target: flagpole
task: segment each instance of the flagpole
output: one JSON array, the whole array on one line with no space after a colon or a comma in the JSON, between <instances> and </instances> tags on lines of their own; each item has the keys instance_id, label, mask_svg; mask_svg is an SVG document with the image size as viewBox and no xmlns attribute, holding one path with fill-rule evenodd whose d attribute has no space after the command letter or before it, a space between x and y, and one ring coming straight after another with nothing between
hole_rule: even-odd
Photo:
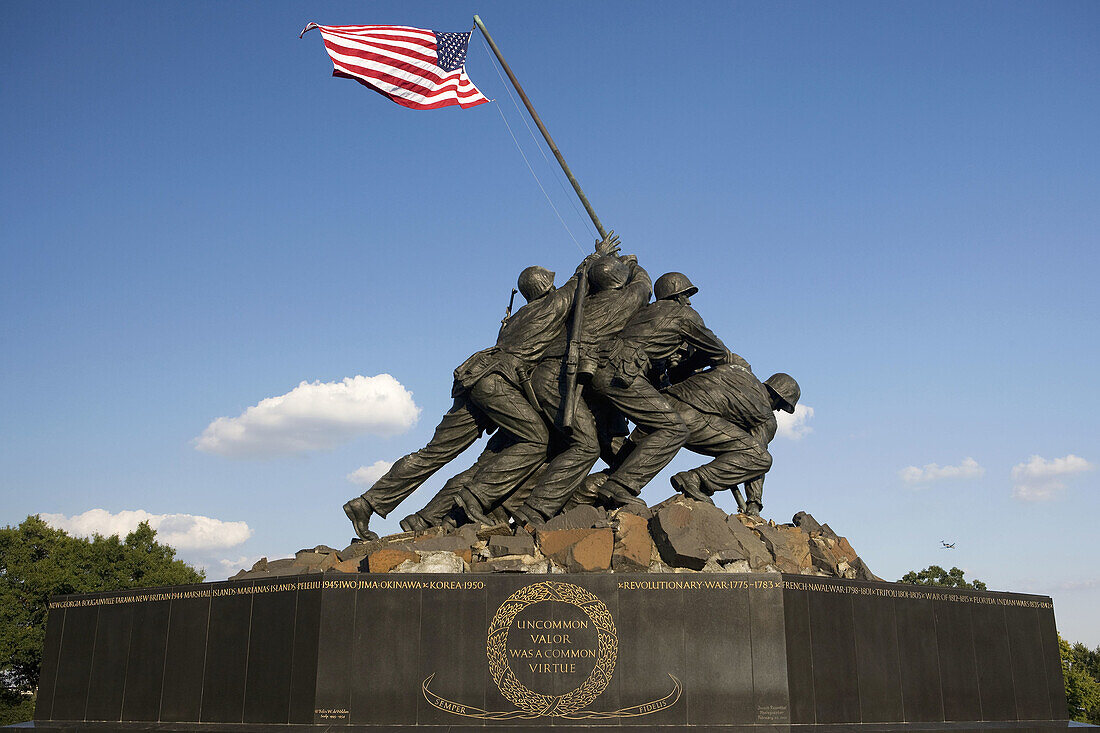
<instances>
[{"instance_id":1,"label":"flagpole","mask_svg":"<svg viewBox=\"0 0 1100 733\"><path fill-rule=\"evenodd\" d=\"M607 238L607 233L565 160L514 74L495 43L479 16L475 14L473 20L486 39L489 45L523 102L576 193L602 239Z\"/></svg>"},{"instance_id":2,"label":"flagpole","mask_svg":"<svg viewBox=\"0 0 1100 733\"><path fill-rule=\"evenodd\" d=\"M584 315L584 301L588 288L587 268L582 268L574 297L568 346L563 365L563 374L566 383L561 418L561 427L568 432L572 431L575 412L580 390L577 383L580 345L579 338L583 329ZM551 136L479 16L475 14L473 18L476 25L483 35L519 95L591 219L602 240L607 240L608 234Z\"/></svg>"}]
</instances>

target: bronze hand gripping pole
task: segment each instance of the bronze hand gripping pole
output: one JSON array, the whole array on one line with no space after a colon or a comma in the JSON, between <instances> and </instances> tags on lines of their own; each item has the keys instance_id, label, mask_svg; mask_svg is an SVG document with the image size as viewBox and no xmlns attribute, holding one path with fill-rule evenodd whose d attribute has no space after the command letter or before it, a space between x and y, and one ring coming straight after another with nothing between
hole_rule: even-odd
<instances>
[{"instance_id":1,"label":"bronze hand gripping pole","mask_svg":"<svg viewBox=\"0 0 1100 733\"><path fill-rule=\"evenodd\" d=\"M475 24L482 33L521 99L587 212L601 238L606 240L609 236L551 136L479 16L475 14L473 18ZM565 361L566 391L561 425L567 430L571 430L577 395L577 373L579 362L579 340L583 327L583 303L588 289L587 268L581 272L574 299L568 350Z\"/></svg>"}]
</instances>

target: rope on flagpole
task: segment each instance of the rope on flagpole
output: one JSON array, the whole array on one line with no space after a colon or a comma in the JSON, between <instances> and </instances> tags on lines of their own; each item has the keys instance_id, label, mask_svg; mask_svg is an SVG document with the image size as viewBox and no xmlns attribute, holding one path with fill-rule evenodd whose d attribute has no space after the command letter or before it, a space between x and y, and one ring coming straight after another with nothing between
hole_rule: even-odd
<instances>
[{"instance_id":1,"label":"rope on flagpole","mask_svg":"<svg viewBox=\"0 0 1100 733\"><path fill-rule=\"evenodd\" d=\"M532 140L542 156L547 166L553 171L554 167L550 163L543 144L539 141L526 117L520 109L515 97L509 88L509 84L505 81L504 76L490 49L486 40L482 36L481 41L491 62L517 113L524 123ZM552 177L554 177L562 191L570 202L574 211L581 220L585 222L586 218L581 211L575 198L566 190L560 171Z\"/></svg>"},{"instance_id":2,"label":"rope on flagpole","mask_svg":"<svg viewBox=\"0 0 1100 733\"><path fill-rule=\"evenodd\" d=\"M550 206L561 223L582 254L584 254L584 250L566 223L546 191L514 134L500 106L499 102L493 101L505 125L524 161Z\"/></svg>"}]
</instances>

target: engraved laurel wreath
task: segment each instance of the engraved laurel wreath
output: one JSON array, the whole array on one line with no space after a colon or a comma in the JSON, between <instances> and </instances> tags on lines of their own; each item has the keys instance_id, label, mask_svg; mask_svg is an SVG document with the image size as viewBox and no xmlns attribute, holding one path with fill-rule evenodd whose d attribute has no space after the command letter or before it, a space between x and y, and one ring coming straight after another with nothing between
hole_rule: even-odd
<instances>
[{"instance_id":1,"label":"engraved laurel wreath","mask_svg":"<svg viewBox=\"0 0 1100 733\"><path fill-rule=\"evenodd\" d=\"M600 695L610 683L617 662L618 642L614 621L606 605L590 591L573 584L555 581L542 581L517 590L500 606L489 627L486 650L490 675L503 696L520 710L510 711L489 711L448 700L437 695L429 689L434 673L422 682L422 690L426 700L440 710L465 717L500 720L521 718L530 719L545 716L573 719L602 719L648 715L673 705L680 697L683 685L670 673L674 686L672 692L660 699L614 711L592 711L583 709ZM591 673L580 686L562 695L547 695L532 691L519 681L507 661L507 641L510 628L517 614L530 605L545 601L555 601L575 606L587 615L598 634L598 649L596 663Z\"/></svg>"}]
</instances>

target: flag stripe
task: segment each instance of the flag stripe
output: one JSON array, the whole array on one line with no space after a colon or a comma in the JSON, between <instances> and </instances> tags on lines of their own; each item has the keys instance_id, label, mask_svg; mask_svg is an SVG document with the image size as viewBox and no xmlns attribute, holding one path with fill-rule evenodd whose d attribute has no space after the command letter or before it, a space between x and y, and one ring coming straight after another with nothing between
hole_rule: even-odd
<instances>
[{"instance_id":1,"label":"flag stripe","mask_svg":"<svg viewBox=\"0 0 1100 733\"><path fill-rule=\"evenodd\" d=\"M466 49L459 34L442 34L439 42L434 31L397 26L317 26L323 37L326 49L333 63L333 75L353 79L383 94L398 104L415 109L432 109L453 105L468 108L488 101L466 74L462 63ZM454 70L449 72L440 66L440 57L445 52L445 67ZM445 44L444 51L439 48L439 43Z\"/></svg>"},{"instance_id":2,"label":"flag stripe","mask_svg":"<svg viewBox=\"0 0 1100 733\"><path fill-rule=\"evenodd\" d=\"M429 39L434 39L434 32L430 30L401 26L383 26L379 25L361 26L352 25L348 26L317 26L320 28L324 28L332 32L356 33L361 34L365 32L372 31L387 33L397 35L417 36Z\"/></svg>"},{"instance_id":3,"label":"flag stripe","mask_svg":"<svg viewBox=\"0 0 1100 733\"><path fill-rule=\"evenodd\" d=\"M338 70L334 70L333 75L338 77L350 79L356 81L388 98L399 105L418 110L435 109L457 105L464 109L482 104L490 100L482 98L472 102L467 102L463 100L448 99L431 103L424 103L403 98L395 94L388 93L380 88L378 84L369 82L357 76L346 74Z\"/></svg>"},{"instance_id":4,"label":"flag stripe","mask_svg":"<svg viewBox=\"0 0 1100 733\"><path fill-rule=\"evenodd\" d=\"M423 102L421 101L435 100L443 95L468 101L481 97L480 92L470 83L468 79L464 82L457 77L446 84L440 86L431 93L424 93L422 86L401 78L376 72L366 75L351 67L340 64L336 69L347 75L361 80L377 88L385 93L399 96L410 101Z\"/></svg>"},{"instance_id":5,"label":"flag stripe","mask_svg":"<svg viewBox=\"0 0 1100 733\"><path fill-rule=\"evenodd\" d=\"M421 85L426 87L441 84L454 77L457 72L445 75L435 73L418 65L394 61L384 56L370 55L353 56L335 52L330 49L330 55L333 61L349 67L355 67L358 73L367 75L373 72L388 73L408 79L414 79Z\"/></svg>"},{"instance_id":6,"label":"flag stripe","mask_svg":"<svg viewBox=\"0 0 1100 733\"><path fill-rule=\"evenodd\" d=\"M388 52L379 46L378 51L358 51L326 41L323 46L328 48L330 56L336 54L345 59L350 59L354 64L354 59L360 58L379 63L420 69L429 75L442 78L441 69L433 63L434 59L422 59Z\"/></svg>"},{"instance_id":7,"label":"flag stripe","mask_svg":"<svg viewBox=\"0 0 1100 733\"><path fill-rule=\"evenodd\" d=\"M339 39L349 46L367 49L380 45L387 45L393 47L397 51L406 50L421 54L430 59L435 60L436 43L434 39L421 41L403 36L383 36L372 34L365 35L355 34L324 33L321 35L334 39Z\"/></svg>"}]
</instances>

